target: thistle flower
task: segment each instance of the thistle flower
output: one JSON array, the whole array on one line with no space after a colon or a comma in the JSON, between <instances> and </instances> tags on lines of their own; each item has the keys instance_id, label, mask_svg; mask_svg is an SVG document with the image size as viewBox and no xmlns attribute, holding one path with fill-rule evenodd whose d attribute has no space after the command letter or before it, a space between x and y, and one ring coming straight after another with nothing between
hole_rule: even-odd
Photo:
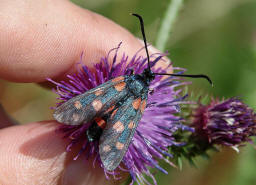
<instances>
[{"instance_id":1,"label":"thistle flower","mask_svg":"<svg viewBox=\"0 0 256 185\"><path fill-rule=\"evenodd\" d=\"M256 136L256 116L252 109L243 103L240 99L236 98L231 98L226 100L221 101L217 100L213 100L209 105L202 105L201 103L195 111L193 126L195 129L195 134L201 138L207 140L210 144L214 144L232 147L234 149L238 151L237 147L242 145L246 142L251 142L251 136Z\"/></svg>"},{"instance_id":2,"label":"thistle flower","mask_svg":"<svg viewBox=\"0 0 256 185\"><path fill-rule=\"evenodd\" d=\"M160 166L157 160L161 159L170 164L175 165L165 158L173 156L168 152L168 148L173 145L178 146L182 144L177 142L172 134L179 129L190 131L190 128L180 123L182 119L177 115L180 111L179 106L181 104L187 103L181 95L181 89L175 90L178 87L189 83L187 82L180 82L178 77L163 78L162 76L156 76L155 80L151 83L150 88L154 89L154 92L149 94L146 108L137 128L132 141L122 161L122 164L115 171L111 172L104 169L107 180L111 174L116 178L120 170L129 172L132 179L131 185L135 182L139 184L151 184L144 178L144 174L152 178L154 184L158 184L148 167L156 168L167 175L167 171ZM61 81L60 83L47 79L57 86L55 91L59 96L60 101L57 106L68 100L93 88L115 77L130 74L131 70L136 74L142 73L147 66L147 59L138 55L140 50L130 59L124 54L119 62L116 61L120 44L117 48L111 50L107 56L102 58L100 62L94 65L94 69L91 70L86 66L82 64L82 56L80 60L81 67L76 74L68 75L69 81L67 82ZM70 139L70 143L67 148L69 152L78 143L83 143L80 152L74 157L74 161L82 154L88 157L94 156L94 165L97 163L104 168L100 160L99 153L99 141L88 142L85 134L90 124L82 124L78 126L64 125L63 123L58 130L63 133L65 137ZM154 54L150 56L152 61L150 62L153 72L164 73L168 69L156 68L155 65L165 54ZM114 50L115 52L112 62L110 61L109 56ZM184 70L180 68L172 68L177 71L179 69L181 74Z\"/></svg>"}]
</instances>

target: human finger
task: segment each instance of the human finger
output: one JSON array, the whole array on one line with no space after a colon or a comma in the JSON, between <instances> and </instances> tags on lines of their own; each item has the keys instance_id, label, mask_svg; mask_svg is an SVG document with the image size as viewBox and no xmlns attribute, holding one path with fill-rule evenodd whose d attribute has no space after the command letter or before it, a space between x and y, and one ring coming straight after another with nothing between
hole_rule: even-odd
<instances>
[{"instance_id":1,"label":"human finger","mask_svg":"<svg viewBox=\"0 0 256 185\"><path fill-rule=\"evenodd\" d=\"M99 62L101 57L106 56L109 50L116 47L122 41L122 46L119 53L125 52L128 56L133 56L143 45L138 39L125 29L105 17L84 9L68 1L62 0L49 1L31 0L24 0L22 1L2 1L0 5L0 36L0 65L1 69L0 73L0 77L11 81L22 82L43 82L47 78L61 78L74 70L74 64L79 60L80 54L84 51L83 62L90 67L94 63ZM160 61L159 65L168 66L164 61ZM141 53L145 56L145 53Z\"/></svg>"},{"instance_id":2,"label":"human finger","mask_svg":"<svg viewBox=\"0 0 256 185\"><path fill-rule=\"evenodd\" d=\"M5 128L0 130L0 184L9 185L19 185L23 184L30 185L39 184L46 185L58 185L56 184L68 185L72 184L77 185L87 184L88 185L93 185L112 184L111 181L106 180L103 170L99 167L93 167L91 160L87 160L81 155L75 162L73 159L74 153L70 152L66 153L67 140L64 140L60 135L56 134L56 128L58 127L58 123L54 121L46 121L44 122L32 123L24 125Z\"/></svg>"}]
</instances>

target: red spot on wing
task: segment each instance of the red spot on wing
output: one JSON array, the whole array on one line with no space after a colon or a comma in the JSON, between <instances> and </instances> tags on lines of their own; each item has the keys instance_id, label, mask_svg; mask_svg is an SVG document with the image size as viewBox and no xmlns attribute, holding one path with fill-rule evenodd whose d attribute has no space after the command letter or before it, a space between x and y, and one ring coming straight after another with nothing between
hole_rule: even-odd
<instances>
[{"instance_id":1,"label":"red spot on wing","mask_svg":"<svg viewBox=\"0 0 256 185\"><path fill-rule=\"evenodd\" d=\"M143 100L141 107L140 106L141 113L143 113L146 107L146 100Z\"/></svg>"},{"instance_id":2,"label":"red spot on wing","mask_svg":"<svg viewBox=\"0 0 256 185\"><path fill-rule=\"evenodd\" d=\"M124 148L124 144L119 142L116 143L116 147L118 150L122 150Z\"/></svg>"},{"instance_id":3,"label":"red spot on wing","mask_svg":"<svg viewBox=\"0 0 256 185\"><path fill-rule=\"evenodd\" d=\"M121 81L123 81L124 80L124 76L120 76L111 80L114 84L115 83Z\"/></svg>"},{"instance_id":4,"label":"red spot on wing","mask_svg":"<svg viewBox=\"0 0 256 185\"><path fill-rule=\"evenodd\" d=\"M130 129L133 129L135 126L134 122L132 120L128 125L129 130Z\"/></svg>"},{"instance_id":5,"label":"red spot on wing","mask_svg":"<svg viewBox=\"0 0 256 185\"><path fill-rule=\"evenodd\" d=\"M94 93L97 97L98 96L103 94L103 90L102 89L100 89L98 90Z\"/></svg>"},{"instance_id":6,"label":"red spot on wing","mask_svg":"<svg viewBox=\"0 0 256 185\"><path fill-rule=\"evenodd\" d=\"M124 126L122 122L121 121L117 121L113 126L113 128L116 132L120 133L123 132L124 128Z\"/></svg>"},{"instance_id":7,"label":"red spot on wing","mask_svg":"<svg viewBox=\"0 0 256 185\"><path fill-rule=\"evenodd\" d=\"M96 112L97 112L101 109L103 105L101 101L99 100L94 100L92 103L92 105Z\"/></svg>"},{"instance_id":8,"label":"red spot on wing","mask_svg":"<svg viewBox=\"0 0 256 185\"><path fill-rule=\"evenodd\" d=\"M111 149L112 148L108 145L105 145L103 148L104 153L105 152L109 152Z\"/></svg>"},{"instance_id":9,"label":"red spot on wing","mask_svg":"<svg viewBox=\"0 0 256 185\"><path fill-rule=\"evenodd\" d=\"M126 84L125 82L121 82L119 83L114 86L116 90L120 92L121 91L125 88Z\"/></svg>"},{"instance_id":10,"label":"red spot on wing","mask_svg":"<svg viewBox=\"0 0 256 185\"><path fill-rule=\"evenodd\" d=\"M74 101L74 107L75 105L76 109L81 109L82 107L82 105L80 101L76 101L75 103Z\"/></svg>"},{"instance_id":11,"label":"red spot on wing","mask_svg":"<svg viewBox=\"0 0 256 185\"><path fill-rule=\"evenodd\" d=\"M134 109L137 110L138 110L138 109L140 106L141 102L141 98L137 98L139 99L135 99L132 104Z\"/></svg>"}]
</instances>

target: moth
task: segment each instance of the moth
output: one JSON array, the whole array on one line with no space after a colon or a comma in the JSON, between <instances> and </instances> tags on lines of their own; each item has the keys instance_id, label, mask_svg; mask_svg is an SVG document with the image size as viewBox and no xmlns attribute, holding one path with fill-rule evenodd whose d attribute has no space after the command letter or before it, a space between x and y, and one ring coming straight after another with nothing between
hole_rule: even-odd
<instances>
[{"instance_id":1,"label":"moth","mask_svg":"<svg viewBox=\"0 0 256 185\"><path fill-rule=\"evenodd\" d=\"M206 78L212 85L212 83L209 77L205 75L166 74L157 73L151 72L149 56L144 29L144 25L142 17L137 14L132 14L139 19L147 57L148 67L140 74L132 74L125 76L120 76L106 82L88 91L69 100L57 107L53 115L58 122L69 125L76 125L92 123L86 133L89 143L99 139L99 152L100 158L105 169L109 171L115 170L121 162L132 140L137 127L140 120L147 105L147 100L149 92L149 88L151 81L155 79L155 75L162 75L177 76L197 78Z\"/></svg>"}]
</instances>

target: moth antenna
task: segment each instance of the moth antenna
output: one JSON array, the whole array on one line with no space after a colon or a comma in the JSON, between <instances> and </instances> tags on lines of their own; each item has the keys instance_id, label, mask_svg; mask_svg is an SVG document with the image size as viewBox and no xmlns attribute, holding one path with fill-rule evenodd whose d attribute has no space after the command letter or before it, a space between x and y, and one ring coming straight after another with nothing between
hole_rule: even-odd
<instances>
[{"instance_id":1,"label":"moth antenna","mask_svg":"<svg viewBox=\"0 0 256 185\"><path fill-rule=\"evenodd\" d=\"M183 77L198 78L203 78L207 80L211 85L213 88L213 83L211 79L207 75L201 74L196 75L184 74L174 74L160 73L153 73L156 75L163 75L174 76Z\"/></svg>"},{"instance_id":2,"label":"moth antenna","mask_svg":"<svg viewBox=\"0 0 256 185\"><path fill-rule=\"evenodd\" d=\"M150 64L150 60L148 51L146 38L144 29L144 25L143 18L138 14L132 13L131 15L135 16L139 19L140 23L141 29L142 34L145 47L147 56L148 66L148 70L151 71ZM193 75L179 74L173 74L157 73L153 73L156 75L160 75L177 76L183 77L198 78L203 78L207 80L211 85L212 87L213 85L213 83L211 79L206 75L201 74L197 75Z\"/></svg>"},{"instance_id":3,"label":"moth antenna","mask_svg":"<svg viewBox=\"0 0 256 185\"><path fill-rule=\"evenodd\" d=\"M140 15L133 13L131 15L135 16L139 19L140 23L141 29L142 34L145 47L147 56L148 64L148 70L151 71L150 66L150 60L148 51L146 38L144 28L144 24L143 19Z\"/></svg>"}]
</instances>

